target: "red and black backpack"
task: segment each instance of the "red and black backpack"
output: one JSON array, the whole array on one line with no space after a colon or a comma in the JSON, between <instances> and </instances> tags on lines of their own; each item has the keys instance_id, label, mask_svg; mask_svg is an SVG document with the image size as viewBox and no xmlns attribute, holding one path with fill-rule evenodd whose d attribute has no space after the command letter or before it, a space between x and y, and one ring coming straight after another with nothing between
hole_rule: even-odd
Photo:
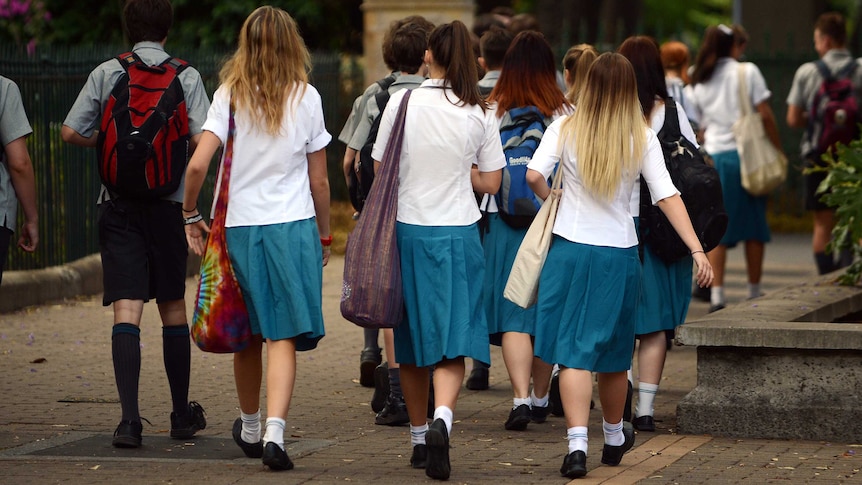
<instances>
[{"instance_id":1,"label":"red and black backpack","mask_svg":"<svg viewBox=\"0 0 862 485\"><path fill-rule=\"evenodd\" d=\"M103 116L97 141L99 172L102 182L113 197L136 199L157 199L178 191L188 159L189 125L184 93L178 76L189 64L171 57L155 67L147 65L134 53L130 52L117 57L125 71L111 92Z\"/></svg>"}]
</instances>

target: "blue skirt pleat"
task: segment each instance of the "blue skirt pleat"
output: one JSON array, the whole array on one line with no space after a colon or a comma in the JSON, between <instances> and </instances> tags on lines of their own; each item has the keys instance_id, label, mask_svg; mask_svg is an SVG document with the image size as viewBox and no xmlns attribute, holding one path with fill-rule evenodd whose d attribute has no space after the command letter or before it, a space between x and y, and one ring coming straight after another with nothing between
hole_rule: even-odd
<instances>
[{"instance_id":1,"label":"blue skirt pleat","mask_svg":"<svg viewBox=\"0 0 862 485\"><path fill-rule=\"evenodd\" d=\"M751 240L765 242L770 242L771 236L766 217L768 195L756 197L749 194L741 185L740 161L738 152L734 150L711 154L722 185L723 199L728 218L728 227L720 243L729 247L734 247L738 242Z\"/></svg>"},{"instance_id":2,"label":"blue skirt pleat","mask_svg":"<svg viewBox=\"0 0 862 485\"><path fill-rule=\"evenodd\" d=\"M483 239L486 267L483 299L491 343L497 345L501 345L502 332L518 332L535 336L536 311L534 305L526 310L504 298L503 294L515 257L527 230L513 228L504 222L497 213L490 213L489 218L489 229Z\"/></svg>"},{"instance_id":3,"label":"blue skirt pleat","mask_svg":"<svg viewBox=\"0 0 862 485\"><path fill-rule=\"evenodd\" d=\"M422 226L397 223L397 238L400 255L406 318L394 330L396 360L403 364L413 364L421 367L433 365L443 360L464 356L484 362L491 362L486 317L481 303L485 264L477 226Z\"/></svg>"},{"instance_id":4,"label":"blue skirt pleat","mask_svg":"<svg viewBox=\"0 0 862 485\"><path fill-rule=\"evenodd\" d=\"M634 343L635 322L641 282L641 267L636 246L631 248L600 247L576 243L555 236L540 278L538 294L535 345L535 355L548 363L597 372L620 372L630 369Z\"/></svg>"},{"instance_id":5,"label":"blue skirt pleat","mask_svg":"<svg viewBox=\"0 0 862 485\"><path fill-rule=\"evenodd\" d=\"M325 335L322 311L322 250L315 218L274 225L230 227L226 229L227 246L232 265L250 315L253 334L259 334L268 340L296 339L296 349L301 351L314 349L321 338Z\"/></svg>"}]
</instances>

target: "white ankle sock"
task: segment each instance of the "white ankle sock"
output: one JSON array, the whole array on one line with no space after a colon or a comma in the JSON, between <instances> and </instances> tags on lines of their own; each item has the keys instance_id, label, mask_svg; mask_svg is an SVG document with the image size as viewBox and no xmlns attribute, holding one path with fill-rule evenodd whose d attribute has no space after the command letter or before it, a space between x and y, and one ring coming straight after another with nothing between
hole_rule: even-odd
<instances>
[{"instance_id":1,"label":"white ankle sock","mask_svg":"<svg viewBox=\"0 0 862 485\"><path fill-rule=\"evenodd\" d=\"M416 426L410 425L410 429L411 443L413 446L426 443L425 438L426 434L428 430L428 423L420 426Z\"/></svg>"},{"instance_id":2,"label":"white ankle sock","mask_svg":"<svg viewBox=\"0 0 862 485\"><path fill-rule=\"evenodd\" d=\"M446 425L447 433L451 435L452 424L453 420L453 411L449 408L445 406L439 406L434 410L433 420L442 419Z\"/></svg>"},{"instance_id":3,"label":"white ankle sock","mask_svg":"<svg viewBox=\"0 0 862 485\"><path fill-rule=\"evenodd\" d=\"M758 298L761 294L761 287L760 283L748 283L748 299Z\"/></svg>"},{"instance_id":4,"label":"white ankle sock","mask_svg":"<svg viewBox=\"0 0 862 485\"><path fill-rule=\"evenodd\" d=\"M638 382L638 399L635 411L635 417L648 416L654 416L654 400L659 386L656 384L651 384L642 382Z\"/></svg>"},{"instance_id":5,"label":"white ankle sock","mask_svg":"<svg viewBox=\"0 0 862 485\"><path fill-rule=\"evenodd\" d=\"M603 418L603 423L604 443L613 446L622 446L625 442L625 437L622 431L623 427L623 423L621 420L619 423L613 424L606 422Z\"/></svg>"},{"instance_id":6,"label":"white ankle sock","mask_svg":"<svg viewBox=\"0 0 862 485\"><path fill-rule=\"evenodd\" d=\"M724 291L722 286L712 286L710 293L710 301L711 305L721 305L725 304L725 300Z\"/></svg>"},{"instance_id":7,"label":"white ankle sock","mask_svg":"<svg viewBox=\"0 0 862 485\"><path fill-rule=\"evenodd\" d=\"M549 400L549 394L546 394L544 397L540 398L535 395L534 391L531 391L531 396L530 401L531 407L547 407Z\"/></svg>"},{"instance_id":8,"label":"white ankle sock","mask_svg":"<svg viewBox=\"0 0 862 485\"><path fill-rule=\"evenodd\" d=\"M568 448L568 452L571 453L575 451L582 451L587 454L588 448L588 428L585 426L575 426L567 429Z\"/></svg>"},{"instance_id":9,"label":"white ankle sock","mask_svg":"<svg viewBox=\"0 0 862 485\"><path fill-rule=\"evenodd\" d=\"M264 443L273 442L275 443L284 450L284 431L286 424L286 420L279 418L266 418L266 431L263 439Z\"/></svg>"},{"instance_id":10,"label":"white ankle sock","mask_svg":"<svg viewBox=\"0 0 862 485\"><path fill-rule=\"evenodd\" d=\"M260 420L261 416L259 409L255 414L246 414L241 412L242 427L241 438L247 443L258 443L261 439L261 424Z\"/></svg>"},{"instance_id":11,"label":"white ankle sock","mask_svg":"<svg viewBox=\"0 0 862 485\"><path fill-rule=\"evenodd\" d=\"M521 405L525 405L530 406L531 404L531 398L527 397L529 398L513 398L513 410L520 406Z\"/></svg>"}]
</instances>

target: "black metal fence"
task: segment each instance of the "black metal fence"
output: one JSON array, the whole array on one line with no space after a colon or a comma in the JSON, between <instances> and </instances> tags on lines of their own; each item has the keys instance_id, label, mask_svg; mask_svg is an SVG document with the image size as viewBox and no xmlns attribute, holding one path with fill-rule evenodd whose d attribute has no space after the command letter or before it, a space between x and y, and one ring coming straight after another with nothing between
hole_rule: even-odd
<instances>
[{"instance_id":1,"label":"black metal fence","mask_svg":"<svg viewBox=\"0 0 862 485\"><path fill-rule=\"evenodd\" d=\"M35 168L40 219L40 243L38 251L32 255L11 248L6 268L10 270L38 269L61 264L98 252L96 217L96 201L100 185L96 169L94 150L65 144L60 137L62 123L91 70L101 62L124 51L127 47L105 45L62 48L54 47L38 48L32 56L16 46L0 45L0 73L18 83L33 132L28 141L28 148ZM313 53L312 83L321 94L327 128L335 137L339 132L358 89L362 90L360 69L354 60L331 53ZM226 52L170 49L171 54L189 61L201 72L210 99L217 85L218 71ZM342 146L334 142L327 151L334 198L347 198L340 163ZM214 162L201 196L201 207L207 207L211 198L215 167Z\"/></svg>"}]
</instances>

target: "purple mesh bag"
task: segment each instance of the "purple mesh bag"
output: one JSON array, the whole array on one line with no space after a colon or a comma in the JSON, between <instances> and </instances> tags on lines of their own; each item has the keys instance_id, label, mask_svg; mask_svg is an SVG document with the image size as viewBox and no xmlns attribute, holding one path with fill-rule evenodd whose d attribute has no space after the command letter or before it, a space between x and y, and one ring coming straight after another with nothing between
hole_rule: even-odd
<instances>
[{"instance_id":1,"label":"purple mesh bag","mask_svg":"<svg viewBox=\"0 0 862 485\"><path fill-rule=\"evenodd\" d=\"M356 226L348 238L345 256L341 304L341 313L345 319L365 328L394 328L400 323L404 314L400 258L396 238L396 225L399 167L403 139L406 109L410 94L408 90L401 102L380 167Z\"/></svg>"}]
</instances>

